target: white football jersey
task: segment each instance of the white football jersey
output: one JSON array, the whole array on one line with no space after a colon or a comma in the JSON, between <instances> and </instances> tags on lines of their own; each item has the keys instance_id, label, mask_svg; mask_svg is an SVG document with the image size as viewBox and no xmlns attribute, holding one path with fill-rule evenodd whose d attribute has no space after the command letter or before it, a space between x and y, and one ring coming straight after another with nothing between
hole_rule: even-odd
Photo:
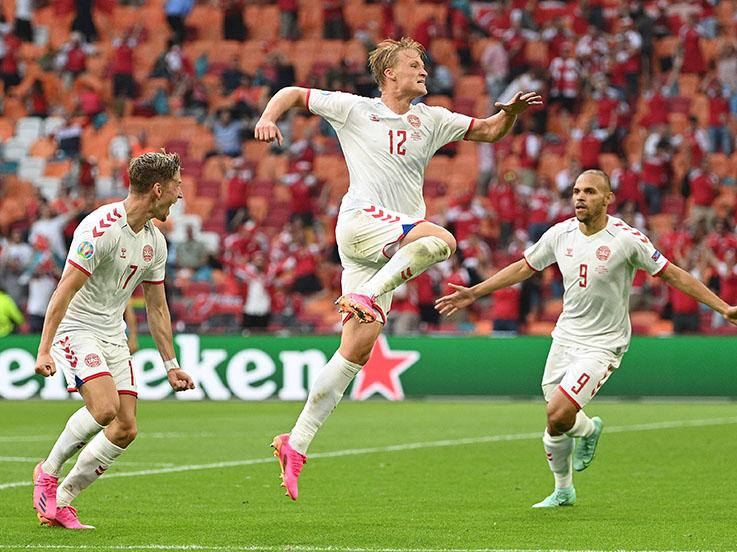
<instances>
[{"instance_id":1,"label":"white football jersey","mask_svg":"<svg viewBox=\"0 0 737 552\"><path fill-rule=\"evenodd\" d=\"M425 168L436 151L447 143L463 139L472 127L473 118L440 107L421 104L412 105L407 113L400 115L393 112L378 98L368 98L341 92L330 92L312 89L307 93L307 106L311 112L326 119L336 131L349 171L349 189L341 204L341 211L378 205L401 213L420 218L424 217L426 208L422 193Z\"/></svg>"},{"instance_id":2,"label":"white football jersey","mask_svg":"<svg viewBox=\"0 0 737 552\"><path fill-rule=\"evenodd\" d=\"M609 216L607 226L595 234L587 237L580 231L578 219L573 218L555 225L546 232L537 243L528 248L524 254L526 262L532 269L539 271L556 262L563 277L564 289L563 310L552 333L555 339L565 345L578 345L615 351L625 351L630 343L631 325L629 317L629 297L636 269L642 269L655 276L661 274L670 263L653 245L646 236L617 218Z\"/></svg>"},{"instance_id":3,"label":"white football jersey","mask_svg":"<svg viewBox=\"0 0 737 552\"><path fill-rule=\"evenodd\" d=\"M88 330L102 340L115 343L125 341L124 311L135 288L141 283L164 284L167 245L164 237L150 220L136 235L128 225L123 202L116 202L102 206L84 218L74 233L74 238L67 257L67 270L80 270L90 277L73 298L56 334L78 330Z\"/></svg>"}]
</instances>

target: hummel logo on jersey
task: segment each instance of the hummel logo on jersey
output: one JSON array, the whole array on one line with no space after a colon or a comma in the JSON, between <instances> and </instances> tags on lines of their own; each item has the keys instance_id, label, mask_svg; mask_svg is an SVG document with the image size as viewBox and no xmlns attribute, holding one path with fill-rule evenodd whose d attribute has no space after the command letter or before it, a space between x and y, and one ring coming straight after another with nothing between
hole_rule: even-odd
<instances>
[{"instance_id":1,"label":"hummel logo on jersey","mask_svg":"<svg viewBox=\"0 0 737 552\"><path fill-rule=\"evenodd\" d=\"M120 257L121 259L125 259L126 258L126 254L127 252L126 248L121 248L120 253Z\"/></svg>"},{"instance_id":2,"label":"hummel logo on jersey","mask_svg":"<svg viewBox=\"0 0 737 552\"><path fill-rule=\"evenodd\" d=\"M574 256L573 255L573 249L571 248L566 248L565 256L570 257Z\"/></svg>"},{"instance_id":3,"label":"hummel logo on jersey","mask_svg":"<svg viewBox=\"0 0 737 552\"><path fill-rule=\"evenodd\" d=\"M99 476L100 476L105 472L107 468L102 466L98 466L98 467L95 471L95 473Z\"/></svg>"},{"instance_id":4,"label":"hummel logo on jersey","mask_svg":"<svg viewBox=\"0 0 737 552\"><path fill-rule=\"evenodd\" d=\"M379 116L375 114L370 114L369 116L369 120L373 122L379 122L380 120Z\"/></svg>"}]
</instances>

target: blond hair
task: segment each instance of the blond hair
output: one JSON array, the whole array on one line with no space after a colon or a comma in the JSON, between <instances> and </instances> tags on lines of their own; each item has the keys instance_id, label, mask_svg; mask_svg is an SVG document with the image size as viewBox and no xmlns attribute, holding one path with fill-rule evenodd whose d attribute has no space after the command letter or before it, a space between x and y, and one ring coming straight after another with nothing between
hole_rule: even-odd
<instances>
[{"instance_id":1,"label":"blond hair","mask_svg":"<svg viewBox=\"0 0 737 552\"><path fill-rule=\"evenodd\" d=\"M130 187L132 192L141 193L146 193L150 191L153 185L157 182L163 184L173 179L175 175L180 169L181 165L178 153L168 153L162 148L161 152L148 152L132 159L129 165Z\"/></svg>"},{"instance_id":2,"label":"blond hair","mask_svg":"<svg viewBox=\"0 0 737 552\"><path fill-rule=\"evenodd\" d=\"M402 37L399 41L391 39L385 39L378 44L375 49L370 52L368 60L369 67L374 78L381 89L385 81L384 72L386 69L394 66L396 62L399 51L406 49L414 50L421 56L425 54L425 49L420 43L409 37Z\"/></svg>"}]
</instances>

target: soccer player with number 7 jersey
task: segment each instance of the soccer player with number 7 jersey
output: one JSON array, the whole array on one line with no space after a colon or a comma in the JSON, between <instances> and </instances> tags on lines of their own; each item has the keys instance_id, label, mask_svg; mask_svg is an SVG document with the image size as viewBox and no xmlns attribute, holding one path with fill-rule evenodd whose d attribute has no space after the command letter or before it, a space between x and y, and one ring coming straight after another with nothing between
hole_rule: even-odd
<instances>
[{"instance_id":1,"label":"soccer player with number 7 jersey","mask_svg":"<svg viewBox=\"0 0 737 552\"><path fill-rule=\"evenodd\" d=\"M571 505L577 500L571 470L582 471L591 464L603 426L601 419L588 417L583 410L619 365L630 341L629 297L635 272L641 268L720 313L731 323L737 325L737 307L729 306L689 273L671 263L653 245L645 235L616 218L607 215L607 207L613 199L609 178L603 171L587 170L578 177L573 188L575 217L555 225L524 252L524 258L508 266L472 288L448 284L457 291L436 300L436 308L442 314L451 315L485 295L520 282L554 263L558 264L564 282L563 310L552 333L553 341L544 370L542 388L547 404L547 427L543 435L543 446L556 483L554 493L532 507L541 508Z\"/></svg>"},{"instance_id":2,"label":"soccer player with number 7 jersey","mask_svg":"<svg viewBox=\"0 0 737 552\"><path fill-rule=\"evenodd\" d=\"M150 219L165 221L173 204L182 197L179 155L161 152L144 154L132 160L129 167L130 193L124 201L104 205L87 216L76 229L63 275L48 305L36 362L36 372L46 377L53 376L58 368L62 368L69 391L79 391L86 404L73 414L45 460L34 469L34 506L41 524L72 529L94 529L81 523L71 501L109 468L135 438L137 393L123 318L130 297L136 287L142 283L151 333L162 357L170 385L176 391L195 388L191 378L179 368L173 347L171 321L163 286L167 253L166 240ZM76 463L60 485L58 481L62 465L82 448Z\"/></svg>"},{"instance_id":3,"label":"soccer player with number 7 jersey","mask_svg":"<svg viewBox=\"0 0 737 552\"><path fill-rule=\"evenodd\" d=\"M422 191L425 168L436 151L447 143L460 140L495 142L507 134L520 114L530 107L543 104L536 92L517 93L510 103L494 105L502 111L486 119L477 119L413 101L427 94L422 45L409 38L383 40L369 55L369 65L381 91L380 98L367 98L345 93L290 87L280 90L269 102L255 129L255 137L264 142L283 141L276 121L292 107L305 108L327 120L336 131L349 171L349 188L342 200L336 228L336 238L342 265L342 296L335 302L345 318L340 347L322 370L312 386L305 406L291 433L276 436L272 444L281 466L283 483L289 496L296 501L298 494L297 482L309 446L319 428L341 399L346 388L368 360L374 344L383 328L395 288L417 276L434 264L449 258L456 248L455 239L446 229L424 220L425 206Z\"/></svg>"}]
</instances>

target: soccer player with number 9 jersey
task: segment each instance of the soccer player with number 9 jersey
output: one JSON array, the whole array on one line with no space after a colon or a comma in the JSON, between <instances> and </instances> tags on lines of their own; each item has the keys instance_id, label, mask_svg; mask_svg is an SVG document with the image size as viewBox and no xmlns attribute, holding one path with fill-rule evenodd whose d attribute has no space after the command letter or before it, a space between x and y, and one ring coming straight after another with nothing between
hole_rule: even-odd
<instances>
[{"instance_id":1,"label":"soccer player with number 9 jersey","mask_svg":"<svg viewBox=\"0 0 737 552\"><path fill-rule=\"evenodd\" d=\"M381 98L367 98L345 93L290 87L280 90L269 102L255 130L256 139L263 141L283 140L276 121L292 107L305 108L328 121L335 130L348 166L350 180L348 192L342 199L336 230L336 238L342 265L342 296L335 302L345 317L340 348L322 370L312 386L304 409L291 433L276 436L273 442L282 470L283 483L290 498L297 499L297 479L306 459L306 451L318 429L338 403L348 385L366 363L386 320L394 289L417 276L431 266L448 258L455 251L456 241L446 229L424 220L425 205L422 193L425 167L436 151L449 142L461 140L492 142L499 140L511 129L519 113L543 102L536 92L519 93L507 104L496 103L501 112L485 119L477 119L413 101L427 94L422 45L409 38L383 40L369 56L369 65L381 91Z\"/></svg>"},{"instance_id":2,"label":"soccer player with number 9 jersey","mask_svg":"<svg viewBox=\"0 0 737 552\"><path fill-rule=\"evenodd\" d=\"M472 288L448 284L457 291L436 300L436 307L441 314L450 315L485 295L520 282L554 263L558 264L564 282L563 310L552 333L553 340L544 371L542 387L547 404L547 427L543 436L544 449L555 480L555 491L533 507L555 507L573 504L577 500L572 478L572 468L579 472L586 469L592 461L603 426L600 417L589 418L583 410L619 365L630 341L629 297L635 272L640 268L659 278L723 315L727 321L737 325L737 307L731 307L690 274L668 261L653 245L645 235L618 219L607 215L607 207L613 199L609 178L603 171L587 170L578 177L573 188L575 217L555 225L524 253L524 258L510 265ZM579 441L574 452L575 437Z\"/></svg>"}]
</instances>

